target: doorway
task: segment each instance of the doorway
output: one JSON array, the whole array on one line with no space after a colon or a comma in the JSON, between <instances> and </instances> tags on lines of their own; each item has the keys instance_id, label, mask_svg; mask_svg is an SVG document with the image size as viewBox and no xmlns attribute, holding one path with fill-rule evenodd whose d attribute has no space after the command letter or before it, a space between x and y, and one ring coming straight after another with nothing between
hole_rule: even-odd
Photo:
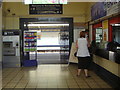
<instances>
[{"instance_id":1,"label":"doorway","mask_svg":"<svg viewBox=\"0 0 120 90\"><path fill-rule=\"evenodd\" d=\"M69 61L69 57L71 45L73 41L73 19L71 18L21 18L20 21L20 28L22 31L22 47L21 52L23 52L21 63L23 62L23 60L29 59L29 60L33 59L37 59L38 63L41 64L60 63L68 63ZM37 52L25 52L24 47L24 32L37 32L36 51Z\"/></svg>"}]
</instances>

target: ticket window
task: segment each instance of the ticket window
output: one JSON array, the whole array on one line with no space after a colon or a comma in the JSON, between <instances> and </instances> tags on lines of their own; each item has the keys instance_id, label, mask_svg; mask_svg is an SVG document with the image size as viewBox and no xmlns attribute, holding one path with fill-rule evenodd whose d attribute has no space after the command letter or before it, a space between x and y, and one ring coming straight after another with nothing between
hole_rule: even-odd
<instances>
[{"instance_id":1,"label":"ticket window","mask_svg":"<svg viewBox=\"0 0 120 90\"><path fill-rule=\"evenodd\" d=\"M113 32L112 40L120 44L120 26L113 26L112 29L113 27L112 34Z\"/></svg>"}]
</instances>

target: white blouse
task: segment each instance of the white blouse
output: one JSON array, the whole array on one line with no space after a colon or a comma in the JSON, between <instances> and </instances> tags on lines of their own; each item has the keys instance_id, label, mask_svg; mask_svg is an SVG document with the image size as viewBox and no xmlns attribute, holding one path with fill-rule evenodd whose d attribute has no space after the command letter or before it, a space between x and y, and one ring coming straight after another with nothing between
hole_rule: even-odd
<instances>
[{"instance_id":1,"label":"white blouse","mask_svg":"<svg viewBox=\"0 0 120 90\"><path fill-rule=\"evenodd\" d=\"M88 49L87 43L88 43L86 38L78 38L78 46L77 57L85 57L90 56Z\"/></svg>"}]
</instances>

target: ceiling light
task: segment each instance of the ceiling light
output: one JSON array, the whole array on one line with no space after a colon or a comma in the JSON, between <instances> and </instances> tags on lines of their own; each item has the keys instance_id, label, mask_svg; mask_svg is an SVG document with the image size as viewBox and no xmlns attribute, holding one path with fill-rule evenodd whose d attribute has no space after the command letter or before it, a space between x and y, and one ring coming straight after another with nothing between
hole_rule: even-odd
<instances>
[{"instance_id":1,"label":"ceiling light","mask_svg":"<svg viewBox=\"0 0 120 90\"><path fill-rule=\"evenodd\" d=\"M69 24L28 24L28 26L69 26ZM23 25L26 26L26 24Z\"/></svg>"},{"instance_id":2,"label":"ceiling light","mask_svg":"<svg viewBox=\"0 0 120 90\"><path fill-rule=\"evenodd\" d=\"M113 26L120 26L120 24L110 24Z\"/></svg>"}]
</instances>

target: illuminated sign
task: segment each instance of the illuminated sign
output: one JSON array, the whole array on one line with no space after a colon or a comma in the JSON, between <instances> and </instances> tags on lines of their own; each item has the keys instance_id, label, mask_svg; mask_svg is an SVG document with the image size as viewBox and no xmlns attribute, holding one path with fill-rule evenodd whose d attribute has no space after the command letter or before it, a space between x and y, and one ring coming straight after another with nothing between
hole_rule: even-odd
<instances>
[{"instance_id":1,"label":"illuminated sign","mask_svg":"<svg viewBox=\"0 0 120 90\"><path fill-rule=\"evenodd\" d=\"M24 3L27 4L67 4L67 0L25 0Z\"/></svg>"}]
</instances>

